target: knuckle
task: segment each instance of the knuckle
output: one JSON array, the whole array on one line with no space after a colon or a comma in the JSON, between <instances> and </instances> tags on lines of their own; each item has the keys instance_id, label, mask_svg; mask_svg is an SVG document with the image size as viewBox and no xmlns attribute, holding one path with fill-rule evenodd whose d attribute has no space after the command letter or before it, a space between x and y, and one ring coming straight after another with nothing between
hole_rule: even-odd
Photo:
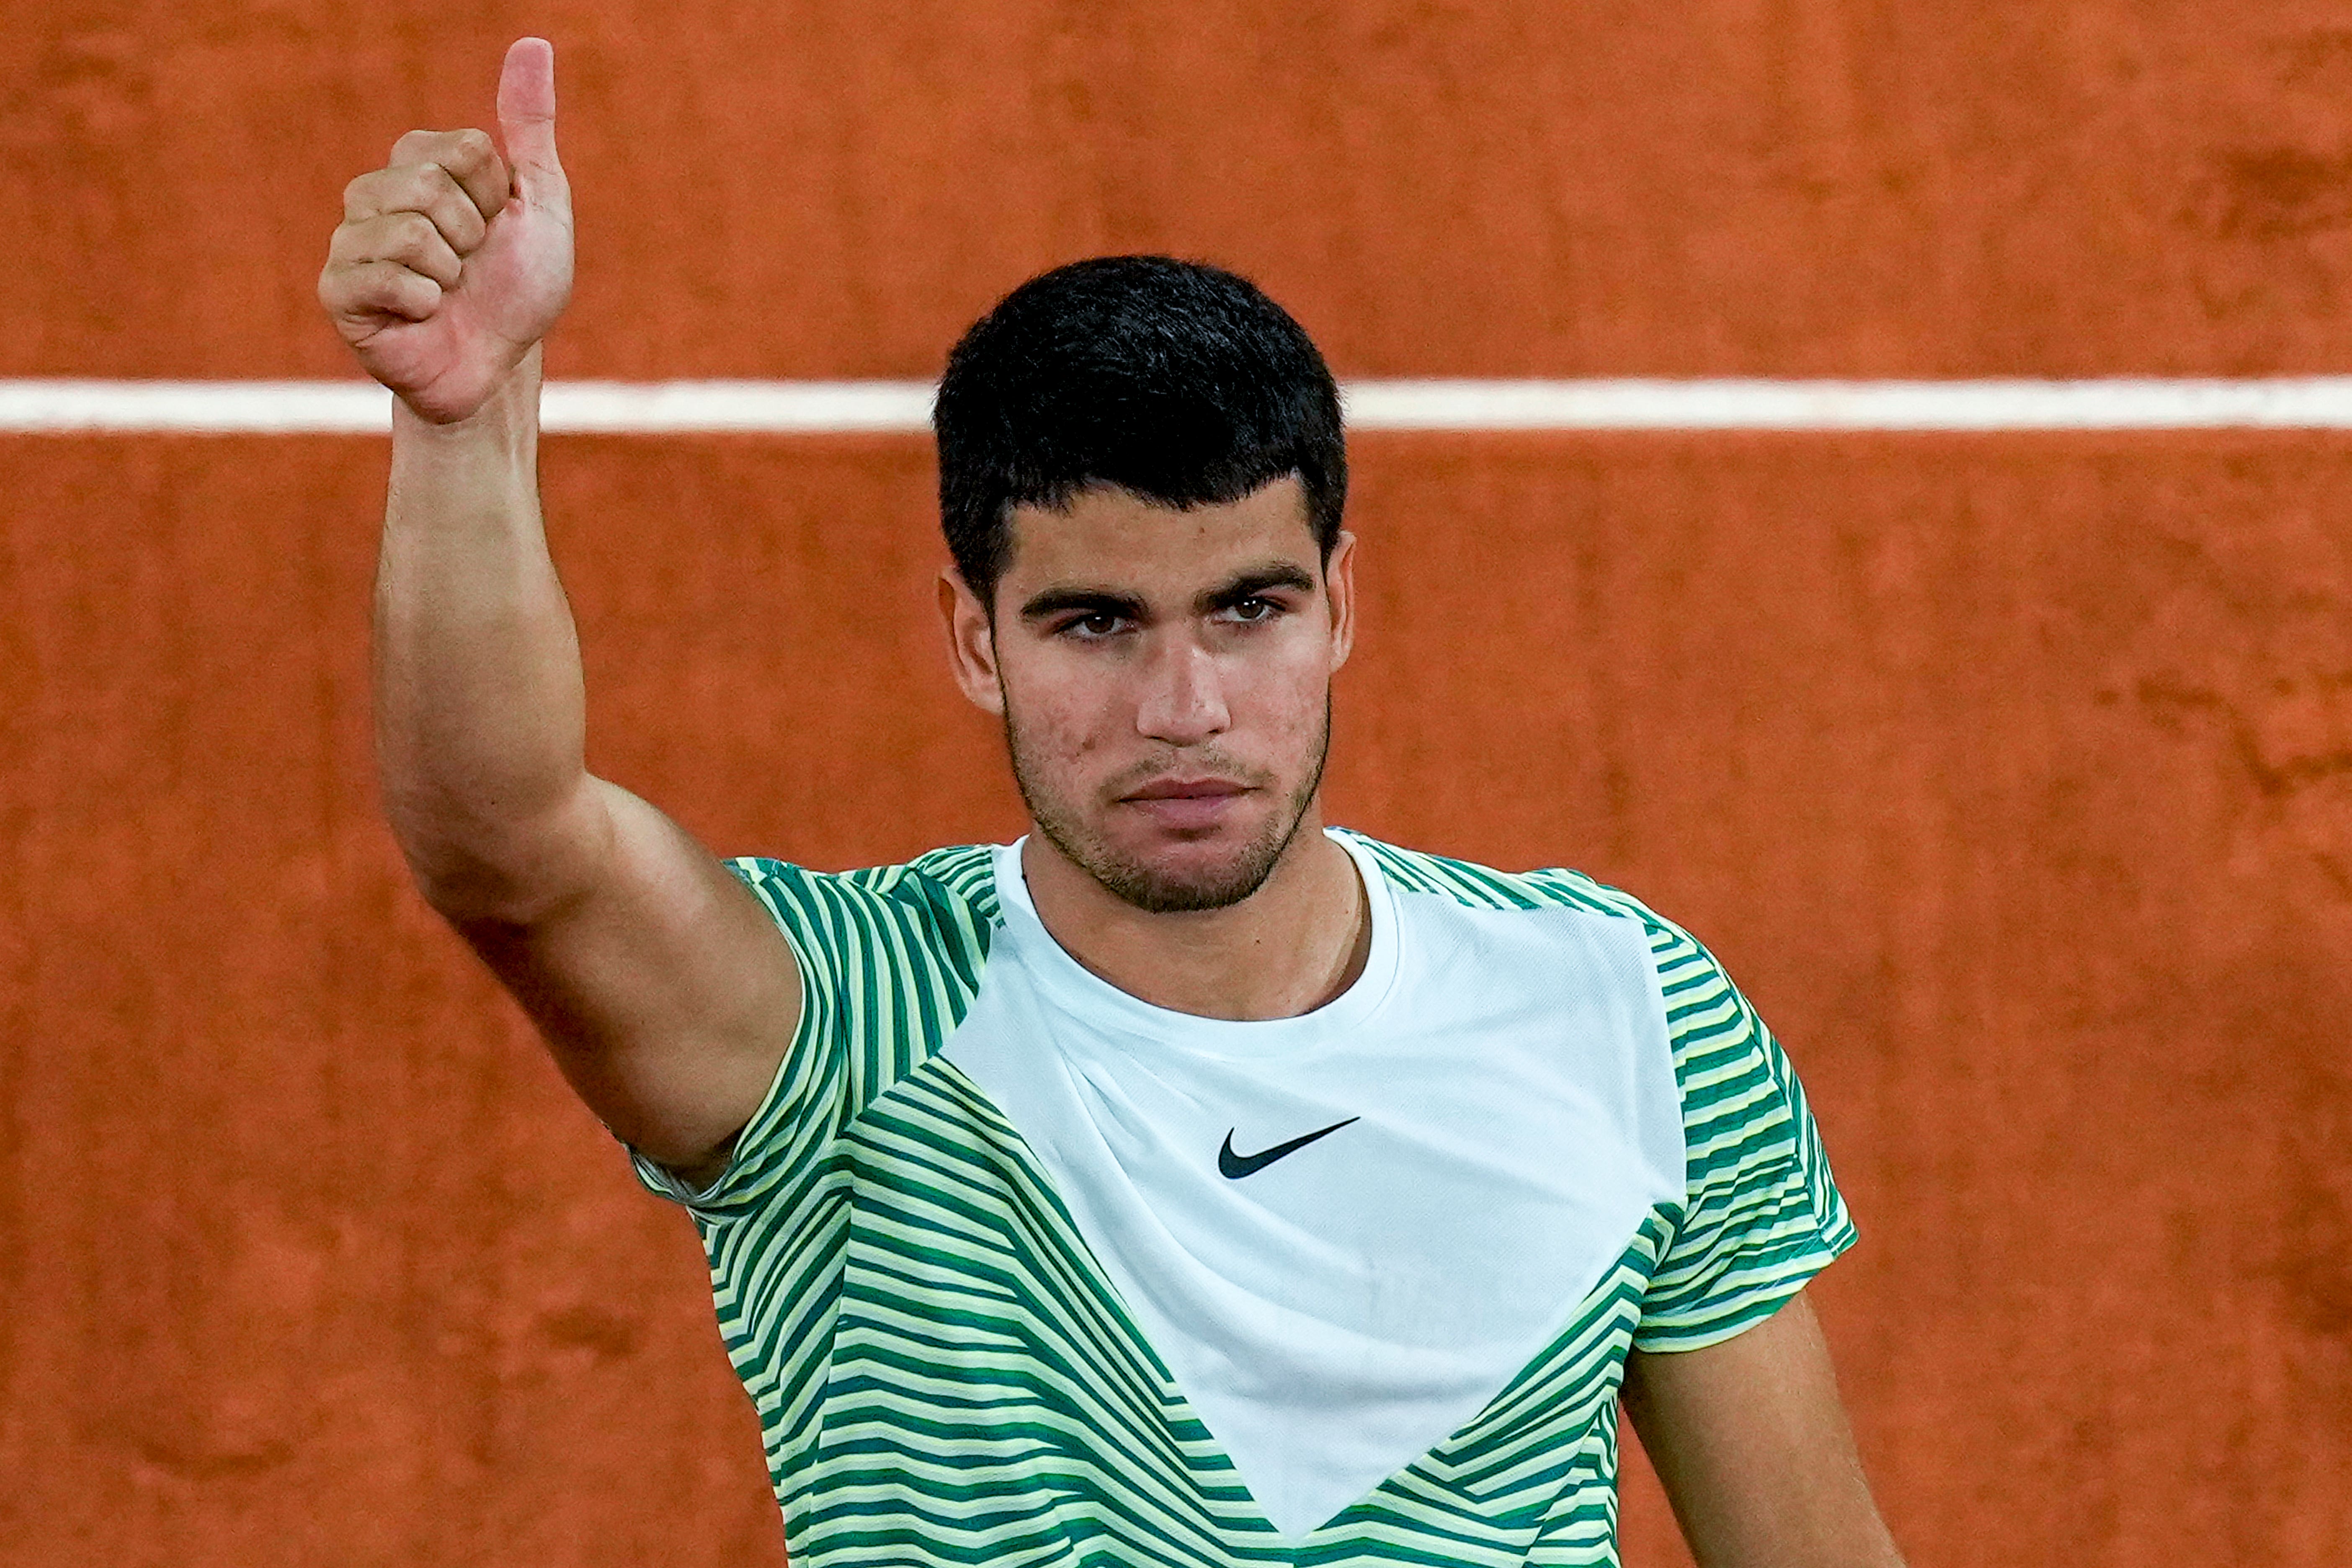
<instances>
[{"instance_id":1,"label":"knuckle","mask_svg":"<svg viewBox=\"0 0 2352 1568\"><path fill-rule=\"evenodd\" d=\"M413 251L430 245L437 232L431 219L422 213L411 210L390 215L391 237L404 250Z\"/></svg>"},{"instance_id":2,"label":"knuckle","mask_svg":"<svg viewBox=\"0 0 2352 1568\"><path fill-rule=\"evenodd\" d=\"M393 183L390 178L391 171L372 171L356 177L345 186L342 195L343 208L347 221L361 221L383 210L386 202L387 188Z\"/></svg>"},{"instance_id":3,"label":"knuckle","mask_svg":"<svg viewBox=\"0 0 2352 1568\"><path fill-rule=\"evenodd\" d=\"M458 179L446 168L436 165L423 193L425 205L437 214L446 211L454 213L459 207L470 209L470 201Z\"/></svg>"},{"instance_id":4,"label":"knuckle","mask_svg":"<svg viewBox=\"0 0 2352 1568\"><path fill-rule=\"evenodd\" d=\"M466 252L477 247L486 237L487 226L469 202L460 200L449 205L446 212L436 212L436 220L444 239L457 252Z\"/></svg>"},{"instance_id":5,"label":"knuckle","mask_svg":"<svg viewBox=\"0 0 2352 1568\"><path fill-rule=\"evenodd\" d=\"M367 303L381 306L427 301L439 298L440 286L431 279L392 261L379 261L367 267L362 295Z\"/></svg>"},{"instance_id":6,"label":"knuckle","mask_svg":"<svg viewBox=\"0 0 2352 1568\"><path fill-rule=\"evenodd\" d=\"M321 300L330 309L343 313L360 313L373 308L381 296L382 285L373 266L346 268L330 284L322 280Z\"/></svg>"}]
</instances>

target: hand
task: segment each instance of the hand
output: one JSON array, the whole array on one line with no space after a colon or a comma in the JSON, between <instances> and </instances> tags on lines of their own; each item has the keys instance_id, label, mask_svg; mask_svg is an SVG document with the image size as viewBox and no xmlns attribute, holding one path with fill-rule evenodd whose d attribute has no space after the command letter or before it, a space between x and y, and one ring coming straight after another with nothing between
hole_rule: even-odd
<instances>
[{"instance_id":1,"label":"hand","mask_svg":"<svg viewBox=\"0 0 2352 1568\"><path fill-rule=\"evenodd\" d=\"M509 47L498 93L499 143L482 131L411 132L398 140L387 167L362 175L345 189L345 219L335 232L318 289L320 302L365 369L426 420L447 424L473 415L553 325L569 298L574 267L570 188L555 152L552 46L526 37Z\"/></svg>"}]
</instances>

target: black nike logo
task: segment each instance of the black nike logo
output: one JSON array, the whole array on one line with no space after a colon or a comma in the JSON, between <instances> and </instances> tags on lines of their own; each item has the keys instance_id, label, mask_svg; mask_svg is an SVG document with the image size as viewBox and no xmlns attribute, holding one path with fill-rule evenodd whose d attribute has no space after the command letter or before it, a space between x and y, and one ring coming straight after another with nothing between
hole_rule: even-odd
<instances>
[{"instance_id":1,"label":"black nike logo","mask_svg":"<svg viewBox=\"0 0 2352 1568\"><path fill-rule=\"evenodd\" d=\"M1254 1154L1237 1154L1232 1145L1232 1129L1228 1132L1218 1155L1218 1169L1224 1177L1236 1180L1248 1176L1305 1146L1357 1121L1360 1117L1351 1117Z\"/></svg>"}]
</instances>

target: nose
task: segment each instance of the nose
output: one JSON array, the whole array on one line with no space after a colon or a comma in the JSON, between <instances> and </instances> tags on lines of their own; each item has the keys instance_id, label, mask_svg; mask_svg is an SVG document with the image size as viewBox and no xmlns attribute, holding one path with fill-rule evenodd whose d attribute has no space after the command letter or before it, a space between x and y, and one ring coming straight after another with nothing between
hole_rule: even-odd
<instances>
[{"instance_id":1,"label":"nose","mask_svg":"<svg viewBox=\"0 0 2352 1568\"><path fill-rule=\"evenodd\" d=\"M1230 721L1218 663L1213 654L1190 637L1170 636L1154 650L1141 673L1144 684L1138 705L1137 728L1143 736L1179 747L1202 743L1226 731Z\"/></svg>"}]
</instances>

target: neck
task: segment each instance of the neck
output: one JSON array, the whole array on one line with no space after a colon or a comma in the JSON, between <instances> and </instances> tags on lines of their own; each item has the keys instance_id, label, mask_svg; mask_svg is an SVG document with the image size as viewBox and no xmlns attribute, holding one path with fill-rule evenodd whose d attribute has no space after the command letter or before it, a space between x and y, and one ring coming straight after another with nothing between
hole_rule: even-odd
<instances>
[{"instance_id":1,"label":"neck","mask_svg":"<svg viewBox=\"0 0 2352 1568\"><path fill-rule=\"evenodd\" d=\"M1033 828L1022 849L1024 881L1042 923L1071 957L1100 978L1149 1004L1196 1016L1234 1020L1287 1017L1311 1011L1341 994L1362 971L1370 947L1370 904L1351 856L1323 833L1319 808L1310 808L1272 873L1253 895L1224 909L1178 913L1149 913L1116 897Z\"/></svg>"}]
</instances>

